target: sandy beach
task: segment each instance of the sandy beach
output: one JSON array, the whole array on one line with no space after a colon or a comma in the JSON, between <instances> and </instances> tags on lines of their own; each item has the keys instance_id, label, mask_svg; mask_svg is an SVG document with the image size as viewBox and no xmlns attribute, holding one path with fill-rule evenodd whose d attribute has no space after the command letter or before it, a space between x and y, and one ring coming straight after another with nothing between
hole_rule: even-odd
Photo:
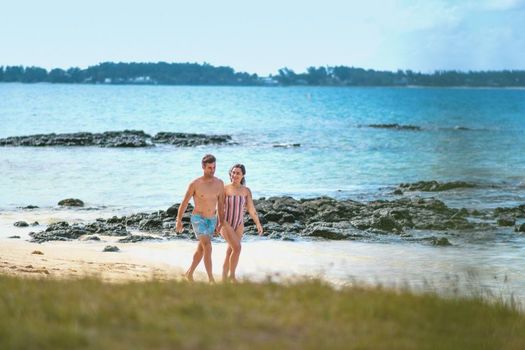
<instances>
[{"instance_id":1,"label":"sandy beach","mask_svg":"<svg viewBox=\"0 0 525 350\"><path fill-rule=\"evenodd\" d=\"M80 244L76 242L56 242L45 244L36 244L20 240L4 240L0 246L0 274L13 275L28 277L59 278L70 278L92 276L98 277L105 281L114 282L133 280L162 279L179 279L183 270L166 264L144 261L133 256L128 252L113 252L101 253L106 243L98 243Z\"/></svg>"}]
</instances>

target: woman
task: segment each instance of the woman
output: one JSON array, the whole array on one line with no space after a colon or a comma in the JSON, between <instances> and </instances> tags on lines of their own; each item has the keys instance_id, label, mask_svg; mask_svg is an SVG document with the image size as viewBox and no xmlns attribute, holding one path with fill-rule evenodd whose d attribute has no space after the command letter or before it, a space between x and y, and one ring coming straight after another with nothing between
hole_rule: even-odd
<instances>
[{"instance_id":1,"label":"woman","mask_svg":"<svg viewBox=\"0 0 525 350\"><path fill-rule=\"evenodd\" d=\"M224 204L225 211L224 224L220 229L221 234L228 244L222 275L223 281L229 280L237 282L235 273L239 258L241 247L241 241L244 231L244 214L246 209L255 223L259 234L262 235L263 229L260 223L253 201L251 192L249 188L245 186L245 177L246 171L244 165L240 164L234 164L229 172L231 183L224 186L225 203Z\"/></svg>"}]
</instances>

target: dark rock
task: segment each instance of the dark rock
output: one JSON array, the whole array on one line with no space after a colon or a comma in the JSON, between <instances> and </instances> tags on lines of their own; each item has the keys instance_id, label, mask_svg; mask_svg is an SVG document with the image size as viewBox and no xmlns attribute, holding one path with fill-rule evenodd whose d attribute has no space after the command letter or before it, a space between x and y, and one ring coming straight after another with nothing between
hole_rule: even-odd
<instances>
[{"instance_id":1,"label":"dark rock","mask_svg":"<svg viewBox=\"0 0 525 350\"><path fill-rule=\"evenodd\" d=\"M282 216L282 214L275 211L272 211L267 213L263 216L264 218L264 219L268 221L279 222Z\"/></svg>"},{"instance_id":2,"label":"dark rock","mask_svg":"<svg viewBox=\"0 0 525 350\"><path fill-rule=\"evenodd\" d=\"M120 218L116 216L114 216L104 221L107 222L105 223L112 224L125 223L125 218Z\"/></svg>"},{"instance_id":3,"label":"dark rock","mask_svg":"<svg viewBox=\"0 0 525 350\"><path fill-rule=\"evenodd\" d=\"M32 223L31 226L37 226L40 224L38 223L40 222L36 221Z\"/></svg>"},{"instance_id":4,"label":"dark rock","mask_svg":"<svg viewBox=\"0 0 525 350\"><path fill-rule=\"evenodd\" d=\"M408 184L400 184L399 187L406 191L423 191L432 192L445 191L453 189L462 188L473 188L477 186L474 184L462 181L457 181L444 183L440 183L436 181L421 181L416 183Z\"/></svg>"},{"instance_id":5,"label":"dark rock","mask_svg":"<svg viewBox=\"0 0 525 350\"><path fill-rule=\"evenodd\" d=\"M14 239L20 239L21 237L17 235L12 235L14 236L10 236L7 238Z\"/></svg>"},{"instance_id":6,"label":"dark rock","mask_svg":"<svg viewBox=\"0 0 525 350\"><path fill-rule=\"evenodd\" d=\"M44 255L44 253L38 250L33 251L31 254L38 255Z\"/></svg>"},{"instance_id":7,"label":"dark rock","mask_svg":"<svg viewBox=\"0 0 525 350\"><path fill-rule=\"evenodd\" d=\"M117 252L121 250L116 246L107 245L103 250L103 252Z\"/></svg>"},{"instance_id":8,"label":"dark rock","mask_svg":"<svg viewBox=\"0 0 525 350\"><path fill-rule=\"evenodd\" d=\"M395 221L391 216L382 216L377 219L374 219L372 223L371 227L383 231L401 233L403 230L400 224Z\"/></svg>"},{"instance_id":9,"label":"dark rock","mask_svg":"<svg viewBox=\"0 0 525 350\"><path fill-rule=\"evenodd\" d=\"M520 225L515 227L515 231L518 232L525 232L525 223L524 223Z\"/></svg>"},{"instance_id":10,"label":"dark rock","mask_svg":"<svg viewBox=\"0 0 525 350\"><path fill-rule=\"evenodd\" d=\"M64 199L58 202L58 205L63 206L79 207L83 207L84 206L84 202L79 199L69 198L68 199Z\"/></svg>"},{"instance_id":11,"label":"dark rock","mask_svg":"<svg viewBox=\"0 0 525 350\"><path fill-rule=\"evenodd\" d=\"M227 135L214 135L196 134L184 133L162 132L158 132L152 140L156 143L163 144L167 144L184 147L190 146L194 146L214 144L226 144L231 142L231 136Z\"/></svg>"},{"instance_id":12,"label":"dark rock","mask_svg":"<svg viewBox=\"0 0 525 350\"><path fill-rule=\"evenodd\" d=\"M85 132L58 134L53 133L49 134L41 134L25 136L11 137L0 139L0 146L31 146L35 147L52 146L89 146L112 147L142 147L151 146L151 136L146 134L142 131L130 130L114 131L100 133L93 133Z\"/></svg>"},{"instance_id":13,"label":"dark rock","mask_svg":"<svg viewBox=\"0 0 525 350\"><path fill-rule=\"evenodd\" d=\"M178 214L178 210L180 205L180 203L176 203L167 209L165 212L166 217L176 218ZM183 222L186 216L188 223L189 219L192 211L193 211L193 207L191 203L189 203L185 212L183 216Z\"/></svg>"},{"instance_id":14,"label":"dark rock","mask_svg":"<svg viewBox=\"0 0 525 350\"><path fill-rule=\"evenodd\" d=\"M393 194L396 195L403 195L403 191L399 189L397 189L393 191Z\"/></svg>"},{"instance_id":15,"label":"dark rock","mask_svg":"<svg viewBox=\"0 0 525 350\"><path fill-rule=\"evenodd\" d=\"M497 220L497 224L500 226L514 226L515 224L515 219L511 217L499 217Z\"/></svg>"},{"instance_id":16,"label":"dark rock","mask_svg":"<svg viewBox=\"0 0 525 350\"><path fill-rule=\"evenodd\" d=\"M118 240L118 243L134 243L147 240L155 240L160 238L156 237L155 237L147 235L132 235L125 238Z\"/></svg>"},{"instance_id":17,"label":"dark rock","mask_svg":"<svg viewBox=\"0 0 525 350\"><path fill-rule=\"evenodd\" d=\"M176 225L176 221L163 221L162 224L162 229L175 229Z\"/></svg>"},{"instance_id":18,"label":"dark rock","mask_svg":"<svg viewBox=\"0 0 525 350\"><path fill-rule=\"evenodd\" d=\"M95 235L90 235L92 236L88 236L84 238L84 240L89 241L101 241L100 237L99 237Z\"/></svg>"},{"instance_id":19,"label":"dark rock","mask_svg":"<svg viewBox=\"0 0 525 350\"><path fill-rule=\"evenodd\" d=\"M173 205L166 210L167 214L171 216L176 217L178 213L178 209L180 205L181 204L177 204L179 203Z\"/></svg>"},{"instance_id":20,"label":"dark rock","mask_svg":"<svg viewBox=\"0 0 525 350\"><path fill-rule=\"evenodd\" d=\"M26 209L28 210L40 208L38 206L32 205L27 205L29 206L21 207L21 209Z\"/></svg>"},{"instance_id":21,"label":"dark rock","mask_svg":"<svg viewBox=\"0 0 525 350\"><path fill-rule=\"evenodd\" d=\"M150 231L153 230L159 230L163 228L163 224L162 221L157 218L152 218L154 219L144 219L139 222L139 226L138 226L140 230Z\"/></svg>"},{"instance_id":22,"label":"dark rock","mask_svg":"<svg viewBox=\"0 0 525 350\"><path fill-rule=\"evenodd\" d=\"M13 224L16 227L26 227L30 225L27 222L23 221L18 221Z\"/></svg>"},{"instance_id":23,"label":"dark rock","mask_svg":"<svg viewBox=\"0 0 525 350\"><path fill-rule=\"evenodd\" d=\"M511 208L496 208L494 211L494 215L497 216L506 216L518 218L525 218L525 204L517 207Z\"/></svg>"},{"instance_id":24,"label":"dark rock","mask_svg":"<svg viewBox=\"0 0 525 350\"><path fill-rule=\"evenodd\" d=\"M421 127L412 125L400 125L396 123L394 124L371 124L367 125L368 127L373 128L391 129L398 130L404 130L417 131L421 130Z\"/></svg>"},{"instance_id":25,"label":"dark rock","mask_svg":"<svg viewBox=\"0 0 525 350\"><path fill-rule=\"evenodd\" d=\"M450 246L452 245L446 237L441 237L439 238L435 237L431 237L430 240L429 240L432 245L437 246Z\"/></svg>"},{"instance_id":26,"label":"dark rock","mask_svg":"<svg viewBox=\"0 0 525 350\"><path fill-rule=\"evenodd\" d=\"M81 224L76 224L70 225L66 222L58 222L50 225L43 231L37 233L33 232L29 234L32 238L32 242L37 242L39 243L47 241L60 240L66 240L77 239L84 235L90 235L95 233L113 236L126 236L130 234L122 224L108 225L100 221L96 221L87 225Z\"/></svg>"}]
</instances>

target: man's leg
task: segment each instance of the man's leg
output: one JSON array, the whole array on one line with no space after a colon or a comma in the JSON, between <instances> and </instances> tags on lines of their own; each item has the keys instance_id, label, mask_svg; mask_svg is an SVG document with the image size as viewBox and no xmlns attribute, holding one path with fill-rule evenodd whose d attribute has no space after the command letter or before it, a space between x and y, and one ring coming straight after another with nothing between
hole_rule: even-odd
<instances>
[{"instance_id":1,"label":"man's leg","mask_svg":"<svg viewBox=\"0 0 525 350\"><path fill-rule=\"evenodd\" d=\"M193 260L191 265L187 271L186 270L185 276L188 281L193 281L193 275L196 268L202 259L203 258L204 250L200 240L199 241L199 242L196 250L193 256Z\"/></svg>"},{"instance_id":2,"label":"man's leg","mask_svg":"<svg viewBox=\"0 0 525 350\"><path fill-rule=\"evenodd\" d=\"M214 279L212 271L212 261L211 257L212 251L211 239L209 236L203 235L199 237L199 240L203 249L204 258L204 262L209 281L210 282L214 282Z\"/></svg>"}]
</instances>

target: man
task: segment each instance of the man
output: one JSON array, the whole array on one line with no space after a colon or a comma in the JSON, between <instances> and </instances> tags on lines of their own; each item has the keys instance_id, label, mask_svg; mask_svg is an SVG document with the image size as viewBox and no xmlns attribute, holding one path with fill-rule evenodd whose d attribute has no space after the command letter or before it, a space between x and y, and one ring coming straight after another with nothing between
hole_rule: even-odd
<instances>
[{"instance_id":1,"label":"man","mask_svg":"<svg viewBox=\"0 0 525 350\"><path fill-rule=\"evenodd\" d=\"M216 165L216 159L212 154L208 154L203 157L202 162L203 176L192 181L189 185L183 200L179 207L176 226L176 231L180 233L183 231L182 218L190 199L193 198L194 204L194 209L191 215L191 223L196 237L199 241L197 248L194 254L192 263L185 275L188 281L193 281L193 274L204 255L204 262L209 281L214 283L214 278L212 272L212 263L211 256L212 250L211 241L212 235L216 232L217 222L217 217L221 226L223 224L224 216L224 186L223 181L214 176Z\"/></svg>"}]
</instances>

